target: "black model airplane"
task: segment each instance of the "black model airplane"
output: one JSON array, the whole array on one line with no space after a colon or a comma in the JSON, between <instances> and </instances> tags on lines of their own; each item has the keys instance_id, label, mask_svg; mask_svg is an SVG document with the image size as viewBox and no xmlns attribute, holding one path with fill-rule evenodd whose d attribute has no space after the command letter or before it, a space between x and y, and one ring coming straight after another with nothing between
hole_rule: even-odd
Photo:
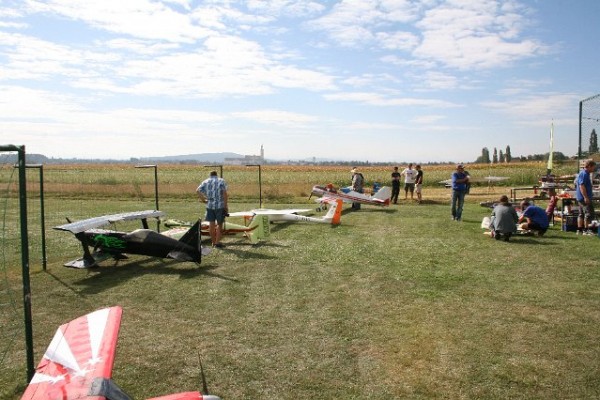
<instances>
[{"instance_id":1,"label":"black model airplane","mask_svg":"<svg viewBox=\"0 0 600 400\"><path fill-rule=\"evenodd\" d=\"M128 257L124 254L133 254L164 258L170 258L181 261L201 262L201 256L207 254L210 249L203 249L201 245L199 225L200 221L196 222L179 240L169 237L148 228L148 218L158 218L164 216L164 212L153 210L146 210L101 216L74 222L55 227L53 229L72 232L82 245L84 254L81 258L65 263L64 266L75 268L90 268L98 266L99 262L112 258L117 261ZM129 232L123 232L114 230L98 229L99 227L127 220L142 220L142 228Z\"/></svg>"}]
</instances>

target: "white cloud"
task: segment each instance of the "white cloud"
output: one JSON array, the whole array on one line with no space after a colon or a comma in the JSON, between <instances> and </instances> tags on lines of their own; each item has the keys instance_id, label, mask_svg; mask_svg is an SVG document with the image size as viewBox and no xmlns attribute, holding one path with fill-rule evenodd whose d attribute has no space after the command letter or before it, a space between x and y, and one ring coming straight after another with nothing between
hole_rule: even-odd
<instances>
[{"instance_id":1,"label":"white cloud","mask_svg":"<svg viewBox=\"0 0 600 400\"><path fill-rule=\"evenodd\" d=\"M482 102L482 106L511 117L513 119L524 121L526 120L539 121L546 124L554 118L563 118L577 114L578 104L581 99L577 94L571 93L544 93L533 95L523 95L519 97L509 97L500 101L488 101Z\"/></svg>"},{"instance_id":2,"label":"white cloud","mask_svg":"<svg viewBox=\"0 0 600 400\"><path fill-rule=\"evenodd\" d=\"M308 123L318 122L318 118L310 115L303 114L279 110L258 110L254 111L232 113L232 116L250 120L264 124L272 124L279 125L296 126Z\"/></svg>"},{"instance_id":3,"label":"white cloud","mask_svg":"<svg viewBox=\"0 0 600 400\"><path fill-rule=\"evenodd\" d=\"M525 18L517 13L522 7L498 7L501 3L497 1L476 2L460 0L456 0L426 11L425 16L415 25L422 30L423 40L413 53L416 57L435 61L443 65L460 69L483 69L499 67L505 67L516 61L532 57L546 52L548 48L534 39L520 39Z\"/></svg>"},{"instance_id":4,"label":"white cloud","mask_svg":"<svg viewBox=\"0 0 600 400\"><path fill-rule=\"evenodd\" d=\"M176 11L162 3L145 0L107 0L86 2L84 7L78 0L49 0L45 1L29 0L27 4L29 12L40 13L53 13L77 21L81 21L93 27L115 33L129 35L136 38L162 40L177 42L191 43L207 36L211 31L194 24L190 16Z\"/></svg>"},{"instance_id":5,"label":"white cloud","mask_svg":"<svg viewBox=\"0 0 600 400\"><path fill-rule=\"evenodd\" d=\"M328 94L324 95L324 98L330 101L351 101L376 106L384 106L388 107L393 106L404 106L433 107L442 108L457 107L457 105L444 100L401 97L395 97L383 96L379 93L369 92L339 92L341 93Z\"/></svg>"}]
</instances>

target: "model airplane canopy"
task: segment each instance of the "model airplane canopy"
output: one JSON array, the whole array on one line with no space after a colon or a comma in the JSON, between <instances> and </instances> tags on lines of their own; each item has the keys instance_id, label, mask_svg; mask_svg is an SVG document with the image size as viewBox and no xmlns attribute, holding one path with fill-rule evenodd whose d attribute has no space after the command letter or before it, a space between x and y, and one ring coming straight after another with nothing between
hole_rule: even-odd
<instances>
[{"instance_id":1,"label":"model airplane canopy","mask_svg":"<svg viewBox=\"0 0 600 400\"><path fill-rule=\"evenodd\" d=\"M111 379L122 313L122 308L117 306L98 310L70 321L58 328L21 400L68 400L83 399L106 400L131 400ZM169 400L219 400L217 396L203 395L196 391L164 396L154 399Z\"/></svg>"},{"instance_id":2,"label":"model airplane canopy","mask_svg":"<svg viewBox=\"0 0 600 400\"><path fill-rule=\"evenodd\" d=\"M156 210L146 210L144 211L140 211L128 212L97 217L87 219L62 225L55 227L54 229L72 232L75 234L121 221L138 220L136 219L144 220L148 218L157 218L165 216L164 212Z\"/></svg>"}]
</instances>

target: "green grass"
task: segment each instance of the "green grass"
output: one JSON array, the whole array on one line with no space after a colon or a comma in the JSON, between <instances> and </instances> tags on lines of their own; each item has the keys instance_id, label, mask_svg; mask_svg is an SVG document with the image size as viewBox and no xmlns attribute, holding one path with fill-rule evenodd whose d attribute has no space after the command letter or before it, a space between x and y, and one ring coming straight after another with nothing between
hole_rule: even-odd
<instances>
[{"instance_id":1,"label":"green grass","mask_svg":"<svg viewBox=\"0 0 600 400\"><path fill-rule=\"evenodd\" d=\"M510 243L496 242L483 235L479 224L490 211L472 202L467 205L463 223L451 222L447 203L440 201L425 205L403 204L386 210L366 207L361 212L345 212L340 226L295 223L274 225L271 240L252 247L241 238L227 237L227 248L205 258L201 265L136 257L115 267L109 263L93 272L62 268L62 262L80 256L78 245L68 233L48 231L49 269L42 273L39 261L31 261L36 365L58 325L72 318L104 306L122 305L124 313L113 379L135 399L200 388L198 354L202 359L211 391L227 399L275 398L280 399L311 398L331 399L452 398L600 398L599 348L600 272L598 268L598 237L577 237L553 227L544 238L516 237ZM0 398L18 399L25 385L23 338L17 338L6 358L0 376ZM51 226L57 225L70 207L92 215L136 208L136 202L62 202L49 204ZM188 214L197 206L181 201L166 201L163 209L173 214ZM19 267L8 267L12 286L18 291ZM235 211L255 206L251 204L235 204ZM32 259L39 249L32 248Z\"/></svg>"},{"instance_id":2,"label":"green grass","mask_svg":"<svg viewBox=\"0 0 600 400\"><path fill-rule=\"evenodd\" d=\"M107 261L100 269L85 271L63 268L61 263L81 256L81 248L71 234L50 229L69 217L77 219L109 213L153 208L154 198L147 195L98 198L82 192L79 199L50 195L46 202L48 271L42 272L37 197L29 199L30 257L36 366L59 324L104 306L121 305L124 310L113 379L135 399L200 388L198 359L200 355L211 391L227 399L287 399L308 398L331 399L525 399L540 398L581 399L600 398L600 298L599 239L564 232L554 225L544 238L516 237L509 243L497 242L482 234L479 223L490 211L477 203L498 198L504 188L476 188L468 199L463 222L451 222L447 190L427 187L424 194L428 204L403 203L385 210L366 206L359 212L344 211L340 227L305 223L273 224L271 239L253 247L240 237L226 237L227 247L204 258L201 265L134 256L116 266ZM22 328L8 330L3 327L2 345L12 339L0 367L0 399L18 399L26 386L25 355ZM2 316L2 322L22 319L17 212L9 206L3 243L5 282L15 296L17 311ZM161 196L161 207L170 217L189 220L203 212L193 196ZM233 202L230 211L240 211L258 206L253 203ZM315 207L305 200L289 207Z\"/></svg>"}]
</instances>

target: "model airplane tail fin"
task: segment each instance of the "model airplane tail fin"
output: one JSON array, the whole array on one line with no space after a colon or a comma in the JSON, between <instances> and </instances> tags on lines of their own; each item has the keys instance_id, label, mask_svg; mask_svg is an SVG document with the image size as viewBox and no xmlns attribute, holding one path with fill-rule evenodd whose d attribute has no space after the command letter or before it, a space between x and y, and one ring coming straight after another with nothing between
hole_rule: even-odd
<instances>
[{"instance_id":1,"label":"model airplane tail fin","mask_svg":"<svg viewBox=\"0 0 600 400\"><path fill-rule=\"evenodd\" d=\"M386 186L385 186L381 188L373 195L373 199L377 199L382 201L387 205L388 205L391 197L391 188Z\"/></svg>"},{"instance_id":2,"label":"model airplane tail fin","mask_svg":"<svg viewBox=\"0 0 600 400\"><path fill-rule=\"evenodd\" d=\"M268 238L270 235L270 225L268 215L255 215L252 219L247 231L246 234L252 244L256 244L259 240Z\"/></svg>"},{"instance_id":3,"label":"model airplane tail fin","mask_svg":"<svg viewBox=\"0 0 600 400\"><path fill-rule=\"evenodd\" d=\"M335 199L331 204L327 213L324 217L324 220L330 220L332 225L339 225L341 221L341 215L343 204L343 199Z\"/></svg>"},{"instance_id":4,"label":"model airplane tail fin","mask_svg":"<svg viewBox=\"0 0 600 400\"><path fill-rule=\"evenodd\" d=\"M196 249L198 253L198 257L200 257L202 252L201 242L200 235L200 225L201 221L199 219L195 224L191 226L188 230L179 240L179 242L190 246L194 249ZM176 259L179 259L174 252L170 252L169 255ZM200 259L197 259L196 262L200 262Z\"/></svg>"}]
</instances>

